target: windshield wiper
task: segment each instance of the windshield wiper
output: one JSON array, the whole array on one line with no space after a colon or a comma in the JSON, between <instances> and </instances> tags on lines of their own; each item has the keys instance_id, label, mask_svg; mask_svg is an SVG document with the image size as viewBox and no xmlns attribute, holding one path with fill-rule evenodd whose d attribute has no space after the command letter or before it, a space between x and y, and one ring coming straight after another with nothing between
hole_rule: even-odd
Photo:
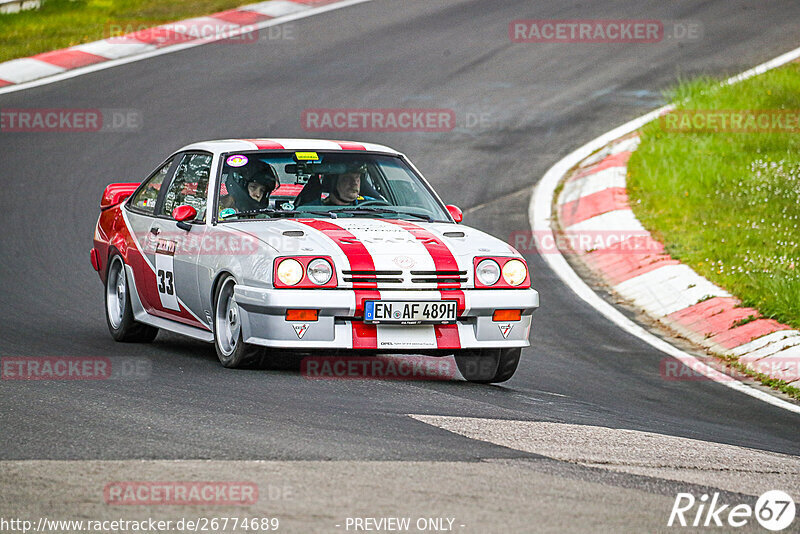
<instances>
[{"instance_id":1,"label":"windshield wiper","mask_svg":"<svg viewBox=\"0 0 800 534\"><path fill-rule=\"evenodd\" d=\"M314 215L325 215L330 216L335 219L335 215L327 211L308 211L286 210L278 210L266 207L257 209L238 212L220 217L223 219L227 219L235 217L244 217L262 214L266 214L272 217L279 218L283 216L290 216L307 214Z\"/></svg>"},{"instance_id":2,"label":"windshield wiper","mask_svg":"<svg viewBox=\"0 0 800 534\"><path fill-rule=\"evenodd\" d=\"M342 208L332 210L316 211L278 210L266 207L253 210L248 210L222 216L221 219L225 220L236 217L245 217L265 214L276 218L307 214L310 215L316 215L327 216L331 218L337 218L337 214L343 212L354 216L361 215L386 214L411 216L423 219L428 222L433 222L433 218L429 215L377 207L361 207L356 206L352 207Z\"/></svg>"},{"instance_id":3,"label":"windshield wiper","mask_svg":"<svg viewBox=\"0 0 800 534\"><path fill-rule=\"evenodd\" d=\"M429 215L416 213L407 211L400 211L386 208L374 207L361 207L355 206L353 207L337 209L336 212L344 212L355 215L364 214L371 214L378 213L398 215L404 215L411 216L423 219L429 222L433 222L433 218Z\"/></svg>"}]
</instances>

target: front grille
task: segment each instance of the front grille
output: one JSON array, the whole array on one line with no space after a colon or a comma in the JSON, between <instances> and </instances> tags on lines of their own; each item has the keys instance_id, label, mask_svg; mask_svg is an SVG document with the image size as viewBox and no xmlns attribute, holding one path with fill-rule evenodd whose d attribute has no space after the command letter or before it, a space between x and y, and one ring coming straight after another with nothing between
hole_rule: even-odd
<instances>
[{"instance_id":1,"label":"front grille","mask_svg":"<svg viewBox=\"0 0 800 534\"><path fill-rule=\"evenodd\" d=\"M466 283L468 280L466 276L467 271L449 270L423 271L415 271L411 270L412 280L411 278L412 283L432 283L457 284Z\"/></svg>"},{"instance_id":2,"label":"front grille","mask_svg":"<svg viewBox=\"0 0 800 534\"><path fill-rule=\"evenodd\" d=\"M403 274L403 271L399 270L344 270L342 274L349 275L374 276L398 276Z\"/></svg>"},{"instance_id":3,"label":"front grille","mask_svg":"<svg viewBox=\"0 0 800 534\"><path fill-rule=\"evenodd\" d=\"M344 280L346 282L359 283L395 283L399 284L403 282L403 278L387 278L365 277L345 277Z\"/></svg>"},{"instance_id":4,"label":"front grille","mask_svg":"<svg viewBox=\"0 0 800 534\"><path fill-rule=\"evenodd\" d=\"M451 270L439 270L427 271L413 270L409 272L398 270L343 270L344 281L356 284L368 283L381 285L386 284L390 285L401 284L410 278L412 284L442 284L452 288L468 282L467 271Z\"/></svg>"},{"instance_id":5,"label":"front grille","mask_svg":"<svg viewBox=\"0 0 800 534\"><path fill-rule=\"evenodd\" d=\"M378 283L399 284L403 282L402 271L398 270L343 270L344 282L361 283Z\"/></svg>"}]
</instances>

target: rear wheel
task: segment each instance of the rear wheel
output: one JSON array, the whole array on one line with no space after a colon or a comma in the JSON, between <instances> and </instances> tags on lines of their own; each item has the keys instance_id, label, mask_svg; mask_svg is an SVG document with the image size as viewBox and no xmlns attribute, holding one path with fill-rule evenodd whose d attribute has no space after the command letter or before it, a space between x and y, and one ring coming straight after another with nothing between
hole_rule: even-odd
<instances>
[{"instance_id":1,"label":"rear wheel","mask_svg":"<svg viewBox=\"0 0 800 534\"><path fill-rule=\"evenodd\" d=\"M219 283L215 291L214 306L214 339L216 351L219 359L223 366L233 368L248 366L259 362L262 358L264 351L262 347L247 344L242 341L240 310L233 298L234 294L235 280L232 276L226 275Z\"/></svg>"},{"instance_id":2,"label":"rear wheel","mask_svg":"<svg viewBox=\"0 0 800 534\"><path fill-rule=\"evenodd\" d=\"M521 348L505 348L501 349L481 349L460 351L454 355L457 366L463 377L470 382L481 383L499 383L509 380L514 374L517 368L521 354Z\"/></svg>"},{"instance_id":3,"label":"rear wheel","mask_svg":"<svg viewBox=\"0 0 800 534\"><path fill-rule=\"evenodd\" d=\"M156 338L159 329L134 321L125 266L121 256L115 252L109 261L105 287L105 307L107 323L110 332L115 341L126 342L149 342Z\"/></svg>"}]
</instances>

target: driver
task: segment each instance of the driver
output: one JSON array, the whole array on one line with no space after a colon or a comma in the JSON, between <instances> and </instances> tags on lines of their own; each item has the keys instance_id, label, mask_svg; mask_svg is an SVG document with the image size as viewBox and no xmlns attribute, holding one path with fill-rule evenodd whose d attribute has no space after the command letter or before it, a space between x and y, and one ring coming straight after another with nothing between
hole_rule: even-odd
<instances>
[{"instance_id":1,"label":"driver","mask_svg":"<svg viewBox=\"0 0 800 534\"><path fill-rule=\"evenodd\" d=\"M225 180L225 186L228 194L220 198L219 207L221 212L225 210L235 210L229 213L254 210L269 207L269 197L280 184L274 170L269 164L260 161L256 161L246 167L243 180L239 180L230 174Z\"/></svg>"},{"instance_id":2,"label":"driver","mask_svg":"<svg viewBox=\"0 0 800 534\"><path fill-rule=\"evenodd\" d=\"M345 206L355 206L362 202L370 201L375 199L371 197L366 197L360 195L362 181L364 173L362 170L354 170L339 175L335 180L330 194L324 199L318 199L307 204L310 205Z\"/></svg>"}]
</instances>

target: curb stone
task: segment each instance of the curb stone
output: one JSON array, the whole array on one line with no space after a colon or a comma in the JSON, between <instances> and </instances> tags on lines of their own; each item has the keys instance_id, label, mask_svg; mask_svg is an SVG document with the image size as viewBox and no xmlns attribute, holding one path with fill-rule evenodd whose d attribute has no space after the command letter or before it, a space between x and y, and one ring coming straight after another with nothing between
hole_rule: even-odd
<instances>
[{"instance_id":1,"label":"curb stone","mask_svg":"<svg viewBox=\"0 0 800 534\"><path fill-rule=\"evenodd\" d=\"M34 56L10 60L0 63L0 87L7 87L37 80L75 69L109 61L140 55L171 46L192 43L212 42L225 37L235 38L253 31L258 23L279 18L318 7L335 3L340 0L270 0L204 16L196 17L101 40L43 53ZM210 28L211 35L206 34Z\"/></svg>"},{"instance_id":2,"label":"curb stone","mask_svg":"<svg viewBox=\"0 0 800 534\"><path fill-rule=\"evenodd\" d=\"M615 140L582 161L564 177L562 190L557 198L555 212L566 240L561 243L562 252L577 255L586 267L598 275L618 294L654 320L714 353L734 358L751 370L796 386L800 386L800 332L771 319L763 318L757 310L741 306L741 301L668 255L663 245L652 237L637 220L630 208L626 188L627 162L641 140L634 134Z\"/></svg>"}]
</instances>

